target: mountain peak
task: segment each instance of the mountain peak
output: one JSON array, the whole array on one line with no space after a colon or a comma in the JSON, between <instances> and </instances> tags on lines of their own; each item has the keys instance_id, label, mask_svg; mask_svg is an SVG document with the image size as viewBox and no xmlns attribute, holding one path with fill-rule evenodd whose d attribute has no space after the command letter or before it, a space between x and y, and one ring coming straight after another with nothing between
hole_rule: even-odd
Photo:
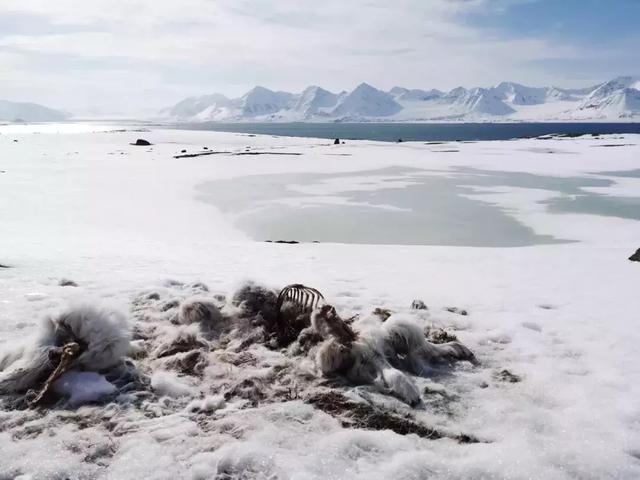
<instances>
[{"instance_id":1,"label":"mountain peak","mask_svg":"<svg viewBox=\"0 0 640 480\"><path fill-rule=\"evenodd\" d=\"M362 83L350 93L342 98L337 107L333 110L332 115L340 117L353 117L357 118L366 117L372 117L377 118L390 116L400 111L403 107L395 101L392 95L377 89L366 83Z\"/></svg>"},{"instance_id":2,"label":"mountain peak","mask_svg":"<svg viewBox=\"0 0 640 480\"><path fill-rule=\"evenodd\" d=\"M357 91L380 91L366 82L361 82L354 90L354 92Z\"/></svg>"}]
</instances>

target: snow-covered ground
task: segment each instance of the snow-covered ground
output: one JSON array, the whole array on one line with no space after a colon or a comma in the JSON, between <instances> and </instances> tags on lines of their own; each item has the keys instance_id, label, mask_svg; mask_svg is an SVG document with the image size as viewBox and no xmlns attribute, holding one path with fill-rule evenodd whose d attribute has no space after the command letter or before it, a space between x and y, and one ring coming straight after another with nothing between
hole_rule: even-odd
<instances>
[{"instance_id":1,"label":"snow-covered ground","mask_svg":"<svg viewBox=\"0 0 640 480\"><path fill-rule=\"evenodd\" d=\"M447 438L433 440L390 432L342 428L339 420L314 408L301 397L251 406L222 398L215 379L242 379L294 361L278 351L251 350L261 356L262 368L224 364L210 366L202 381L152 371L153 396L137 407L119 401L64 410L0 410L0 478L381 478L639 479L640 473L640 364L637 359L640 265L626 260L640 245L640 223L630 214L617 214L615 202L606 216L550 209L556 199L573 200L588 193L636 202L640 196L640 175L615 173L639 169L640 135L446 144L354 142L335 146L324 140L159 129L143 132L70 125L58 127L0 128L0 263L12 268L0 268L0 349L22 342L37 330L40 317L71 302L100 302L129 312L133 299L144 292L157 292L163 300L186 295L182 283L205 282L212 294L227 294L248 278L275 288L298 282L318 288L345 317L358 313L365 319L376 306L451 331L476 354L481 366L460 365L446 375L417 379L426 405L416 410L389 399L390 406L446 433L471 435L482 442L466 444ZM238 192L238 198L264 208L264 189L273 189L273 179L300 174L326 175L303 184L281 185L283 203L309 209L348 204L352 191L377 191L414 183L417 175L455 177L462 167L475 169L473 175L491 177L491 172L508 172L558 178L556 186L470 185L464 197L496 209L538 234L572 241L507 248L441 245L394 245L319 243L285 245L253 241L236 213L202 196L202 189L237 178L239 187L256 190ZM578 178L609 180L573 193L563 193L563 182ZM222 154L174 159L181 153L205 152L204 147ZM415 298L430 306L427 312L408 309ZM349 387L349 395L367 398L367 387ZM511 384L498 374L505 369L522 379ZM443 310L451 305L469 311L467 317ZM248 175L266 175L270 182L244 181ZM139 137L153 142L152 146L130 146ZM63 277L77 282L78 287L58 286ZM385 205L358 206L391 212ZM271 153L267 155L236 155L241 152Z\"/></svg>"}]
</instances>

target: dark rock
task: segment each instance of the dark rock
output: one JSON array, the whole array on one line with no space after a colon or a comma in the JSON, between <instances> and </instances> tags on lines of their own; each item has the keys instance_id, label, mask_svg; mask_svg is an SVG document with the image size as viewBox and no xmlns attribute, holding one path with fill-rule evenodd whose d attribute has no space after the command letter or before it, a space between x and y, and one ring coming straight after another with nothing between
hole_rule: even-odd
<instances>
[{"instance_id":1,"label":"dark rock","mask_svg":"<svg viewBox=\"0 0 640 480\"><path fill-rule=\"evenodd\" d=\"M267 243L287 244L299 244L300 242L293 240L274 240L276 241L270 240L266 240Z\"/></svg>"},{"instance_id":2,"label":"dark rock","mask_svg":"<svg viewBox=\"0 0 640 480\"><path fill-rule=\"evenodd\" d=\"M204 146L206 147L203 147L203 150L208 150L208 147Z\"/></svg>"},{"instance_id":3,"label":"dark rock","mask_svg":"<svg viewBox=\"0 0 640 480\"><path fill-rule=\"evenodd\" d=\"M416 299L412 302L411 307L411 309L414 310L428 310L428 307L422 300Z\"/></svg>"},{"instance_id":4,"label":"dark rock","mask_svg":"<svg viewBox=\"0 0 640 480\"><path fill-rule=\"evenodd\" d=\"M402 143L403 142L402 138L398 138L397 143Z\"/></svg>"},{"instance_id":5,"label":"dark rock","mask_svg":"<svg viewBox=\"0 0 640 480\"><path fill-rule=\"evenodd\" d=\"M1 264L0 263L0 268L11 268L9 265Z\"/></svg>"},{"instance_id":6,"label":"dark rock","mask_svg":"<svg viewBox=\"0 0 640 480\"><path fill-rule=\"evenodd\" d=\"M74 281L69 279L63 278L58 282L59 287L60 286L66 287L65 286L77 287L79 285Z\"/></svg>"},{"instance_id":7,"label":"dark rock","mask_svg":"<svg viewBox=\"0 0 640 480\"><path fill-rule=\"evenodd\" d=\"M640 249L638 249L634 254L629 257L630 262L631 261L640 262Z\"/></svg>"},{"instance_id":8,"label":"dark rock","mask_svg":"<svg viewBox=\"0 0 640 480\"><path fill-rule=\"evenodd\" d=\"M181 152L181 153L185 153L188 151L186 149L182 149Z\"/></svg>"},{"instance_id":9,"label":"dark rock","mask_svg":"<svg viewBox=\"0 0 640 480\"><path fill-rule=\"evenodd\" d=\"M131 145L138 146L149 146L153 144L144 139L137 139L135 143L131 143Z\"/></svg>"},{"instance_id":10,"label":"dark rock","mask_svg":"<svg viewBox=\"0 0 640 480\"><path fill-rule=\"evenodd\" d=\"M339 138L336 138L334 141L334 145L339 145L341 143Z\"/></svg>"}]
</instances>

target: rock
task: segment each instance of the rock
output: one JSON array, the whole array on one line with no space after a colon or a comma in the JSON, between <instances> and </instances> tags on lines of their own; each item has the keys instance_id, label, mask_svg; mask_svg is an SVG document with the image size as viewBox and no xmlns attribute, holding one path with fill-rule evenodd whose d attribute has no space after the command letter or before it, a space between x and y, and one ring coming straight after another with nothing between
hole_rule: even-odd
<instances>
[{"instance_id":1,"label":"rock","mask_svg":"<svg viewBox=\"0 0 640 480\"><path fill-rule=\"evenodd\" d=\"M78 284L74 281L69 279L63 278L58 282L59 287L60 286L66 287L64 286L78 287Z\"/></svg>"},{"instance_id":2,"label":"rock","mask_svg":"<svg viewBox=\"0 0 640 480\"><path fill-rule=\"evenodd\" d=\"M181 152L181 153L185 153L188 151L186 149L182 149Z\"/></svg>"},{"instance_id":3,"label":"rock","mask_svg":"<svg viewBox=\"0 0 640 480\"><path fill-rule=\"evenodd\" d=\"M640 262L640 249L638 249L634 254L629 257L630 262L631 261Z\"/></svg>"},{"instance_id":4,"label":"rock","mask_svg":"<svg viewBox=\"0 0 640 480\"><path fill-rule=\"evenodd\" d=\"M265 242L269 243L284 244L299 244L300 242L293 240L274 240L276 241L270 240L266 240Z\"/></svg>"},{"instance_id":5,"label":"rock","mask_svg":"<svg viewBox=\"0 0 640 480\"><path fill-rule=\"evenodd\" d=\"M412 302L411 307L411 309L414 310L428 310L428 307L422 300L416 299Z\"/></svg>"},{"instance_id":6,"label":"rock","mask_svg":"<svg viewBox=\"0 0 640 480\"><path fill-rule=\"evenodd\" d=\"M131 143L131 145L138 146L149 146L153 144L144 139L137 139L135 143Z\"/></svg>"},{"instance_id":7,"label":"rock","mask_svg":"<svg viewBox=\"0 0 640 480\"><path fill-rule=\"evenodd\" d=\"M336 138L334 141L334 145L339 145L341 143L339 138Z\"/></svg>"},{"instance_id":8,"label":"rock","mask_svg":"<svg viewBox=\"0 0 640 480\"><path fill-rule=\"evenodd\" d=\"M0 263L0 268L11 268L9 265L1 264Z\"/></svg>"}]
</instances>

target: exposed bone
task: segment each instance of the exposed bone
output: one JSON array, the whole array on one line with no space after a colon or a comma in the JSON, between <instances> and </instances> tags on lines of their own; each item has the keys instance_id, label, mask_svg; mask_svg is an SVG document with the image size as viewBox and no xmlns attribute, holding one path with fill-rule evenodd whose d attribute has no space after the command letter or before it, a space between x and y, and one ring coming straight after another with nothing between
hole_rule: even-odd
<instances>
[{"instance_id":1,"label":"exposed bone","mask_svg":"<svg viewBox=\"0 0 640 480\"><path fill-rule=\"evenodd\" d=\"M283 288L278 296L277 305L277 312L279 313L281 308L285 301L290 301L298 304L302 310L310 311L317 307L324 298L324 297L317 289L300 284L292 284Z\"/></svg>"},{"instance_id":2,"label":"exposed bone","mask_svg":"<svg viewBox=\"0 0 640 480\"><path fill-rule=\"evenodd\" d=\"M78 343L72 342L63 346L60 358L59 364L45 382L39 392L33 392L32 390L27 393L28 398L27 402L30 407L37 406L45 397L51 388L52 384L62 375L69 370L73 362L78 356L80 353L80 347Z\"/></svg>"}]
</instances>

